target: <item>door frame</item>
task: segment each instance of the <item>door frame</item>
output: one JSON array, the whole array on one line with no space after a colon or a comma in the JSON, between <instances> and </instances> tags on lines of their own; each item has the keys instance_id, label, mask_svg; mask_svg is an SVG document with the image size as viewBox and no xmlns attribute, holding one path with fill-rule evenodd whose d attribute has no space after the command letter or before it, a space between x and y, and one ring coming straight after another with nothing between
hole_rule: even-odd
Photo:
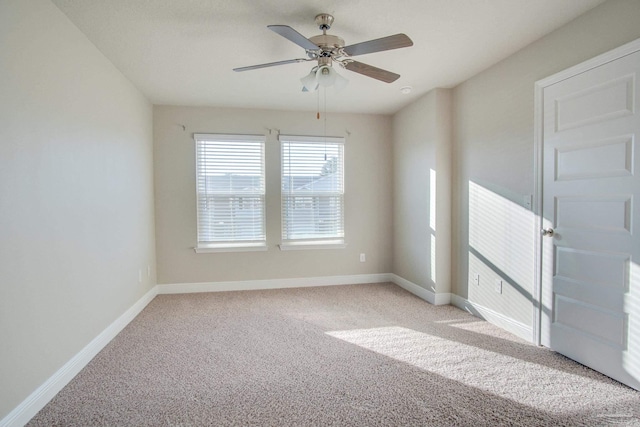
<instances>
[{"instance_id":1,"label":"door frame","mask_svg":"<svg viewBox=\"0 0 640 427\"><path fill-rule=\"evenodd\" d=\"M535 249L535 262L533 295L533 335L532 339L534 344L539 345L549 346L549 343L541 342L542 333L541 328L543 315L542 304L542 255L543 243L541 234L543 215L542 209L543 205L543 148L544 89L547 87L590 70L634 53L640 51L640 38L545 78L535 82L534 101L534 175L533 210L535 217L535 232L537 236L534 240L536 242Z\"/></svg>"}]
</instances>

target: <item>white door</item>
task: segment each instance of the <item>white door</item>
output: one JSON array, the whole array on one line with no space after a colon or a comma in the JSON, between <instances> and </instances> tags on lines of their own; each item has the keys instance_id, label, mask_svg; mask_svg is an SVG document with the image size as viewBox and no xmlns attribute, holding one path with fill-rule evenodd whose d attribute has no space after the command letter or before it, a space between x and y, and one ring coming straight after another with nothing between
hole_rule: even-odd
<instances>
[{"instance_id":1,"label":"white door","mask_svg":"<svg viewBox=\"0 0 640 427\"><path fill-rule=\"evenodd\" d=\"M638 139L640 135L640 52L636 52L545 87L543 93L543 227L554 230L542 239L542 309L541 340L542 344L636 389L640 389L640 210L640 168Z\"/></svg>"}]
</instances>

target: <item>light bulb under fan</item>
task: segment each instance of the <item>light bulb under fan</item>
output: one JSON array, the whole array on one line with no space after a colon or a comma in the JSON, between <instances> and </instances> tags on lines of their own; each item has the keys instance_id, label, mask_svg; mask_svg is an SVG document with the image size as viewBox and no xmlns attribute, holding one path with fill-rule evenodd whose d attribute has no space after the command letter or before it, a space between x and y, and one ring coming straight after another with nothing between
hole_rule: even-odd
<instances>
[{"instance_id":1,"label":"light bulb under fan","mask_svg":"<svg viewBox=\"0 0 640 427\"><path fill-rule=\"evenodd\" d=\"M349 81L337 72L330 65L324 65L320 67L314 67L309 74L300 79L303 86L303 91L306 92L314 91L321 87L328 87L332 86L337 90L343 90L347 85Z\"/></svg>"}]
</instances>

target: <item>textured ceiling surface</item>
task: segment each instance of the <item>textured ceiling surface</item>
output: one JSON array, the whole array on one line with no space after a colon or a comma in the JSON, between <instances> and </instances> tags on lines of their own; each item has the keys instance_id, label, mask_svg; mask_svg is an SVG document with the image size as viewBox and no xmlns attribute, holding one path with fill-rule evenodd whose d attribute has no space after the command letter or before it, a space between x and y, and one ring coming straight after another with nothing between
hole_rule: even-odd
<instances>
[{"instance_id":1,"label":"textured ceiling surface","mask_svg":"<svg viewBox=\"0 0 640 427\"><path fill-rule=\"evenodd\" d=\"M605 0L387 0L320 1L302 0L108 0L52 0L121 72L155 104L298 110L314 110L319 102L316 93L302 93L299 79L310 72L312 61L237 73L232 68L304 57L302 48L267 29L267 25L278 24L289 25L307 37L322 33L313 22L316 14L325 12L334 15L335 21L328 33L343 37L347 45L404 32L415 42L413 47L358 56L357 60L402 75L396 82L388 84L339 68L338 72L350 80L347 88L338 92L331 88L326 91L327 109L331 111L391 114L435 87L453 87L599 4ZM406 96L399 90L410 85L414 90Z\"/></svg>"}]
</instances>

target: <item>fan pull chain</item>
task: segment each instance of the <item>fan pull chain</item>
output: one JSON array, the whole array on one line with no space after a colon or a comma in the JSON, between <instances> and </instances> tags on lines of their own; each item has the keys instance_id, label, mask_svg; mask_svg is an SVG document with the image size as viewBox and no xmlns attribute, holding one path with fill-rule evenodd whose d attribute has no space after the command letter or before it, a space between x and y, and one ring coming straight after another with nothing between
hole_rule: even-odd
<instances>
[{"instance_id":1,"label":"fan pull chain","mask_svg":"<svg viewBox=\"0 0 640 427\"><path fill-rule=\"evenodd\" d=\"M326 162L327 158L327 145L326 141L327 135L326 125L327 121L326 106L326 86L324 89L324 159Z\"/></svg>"}]
</instances>

